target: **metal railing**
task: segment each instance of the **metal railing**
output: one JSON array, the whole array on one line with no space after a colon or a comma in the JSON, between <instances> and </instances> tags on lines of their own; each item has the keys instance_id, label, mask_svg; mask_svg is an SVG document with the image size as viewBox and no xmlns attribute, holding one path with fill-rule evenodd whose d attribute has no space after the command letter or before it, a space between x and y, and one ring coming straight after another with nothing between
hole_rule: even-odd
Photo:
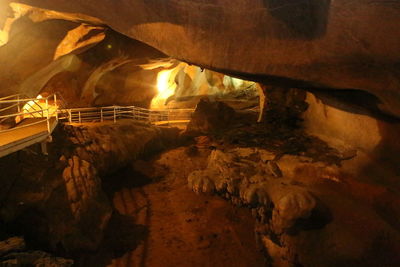
<instances>
[{"instance_id":1,"label":"metal railing","mask_svg":"<svg viewBox=\"0 0 400 267\"><path fill-rule=\"evenodd\" d=\"M53 116L58 121L59 119L73 123L98 122L111 121L115 122L121 119L128 119L155 124L169 124L189 122L194 109L149 109L132 106L116 106L77 108L73 108L69 109L61 108L62 104L57 102L57 95L53 94L47 97L41 98L28 98L18 94L0 98L0 124L6 122L14 124L12 128L1 130L0 132L8 132L17 129L41 123L46 122L48 132L51 133L51 125L50 120ZM28 118L33 118L40 119L29 123L19 123Z\"/></svg>"},{"instance_id":2,"label":"metal railing","mask_svg":"<svg viewBox=\"0 0 400 267\"><path fill-rule=\"evenodd\" d=\"M0 98L0 124L6 122L7 120L12 124L16 124L12 128L0 130L0 132L8 132L12 131L16 129L23 128L38 124L45 122L47 123L47 129L48 133L51 133L51 129L50 120L53 116L58 121L58 110L57 97L55 93L47 97L38 99L39 98L28 98L18 94L10 96ZM27 118L36 118L40 119L33 122L19 125L17 124ZM48 104L53 101L52 105Z\"/></svg>"},{"instance_id":3,"label":"metal railing","mask_svg":"<svg viewBox=\"0 0 400 267\"><path fill-rule=\"evenodd\" d=\"M68 115L63 118L67 118L70 123L98 122L111 121L115 122L120 119L130 119L138 121L147 122L154 124L164 122L168 124L179 122L187 122L191 119L191 115L195 109L149 109L132 106L108 106L106 107L97 107L83 108L65 109L59 112Z\"/></svg>"}]
</instances>

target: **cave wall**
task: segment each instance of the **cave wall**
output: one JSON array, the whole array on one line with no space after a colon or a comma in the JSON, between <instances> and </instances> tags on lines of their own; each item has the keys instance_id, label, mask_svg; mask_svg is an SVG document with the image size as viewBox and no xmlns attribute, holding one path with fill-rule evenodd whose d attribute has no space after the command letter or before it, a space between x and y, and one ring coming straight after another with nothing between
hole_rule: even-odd
<instances>
[{"instance_id":1,"label":"cave wall","mask_svg":"<svg viewBox=\"0 0 400 267\"><path fill-rule=\"evenodd\" d=\"M303 124L307 132L318 137L342 151L355 151L350 153L357 156L354 160L345 165L345 169L359 177L359 179L366 181L371 181L397 187L400 185L398 178L400 171L398 167L400 162L397 156L400 146L397 140L400 129L400 121L394 118L377 116L368 112L368 111L344 104L340 101L336 100L323 100L308 92L306 100L309 105L307 110L302 115L304 120Z\"/></svg>"},{"instance_id":2,"label":"cave wall","mask_svg":"<svg viewBox=\"0 0 400 267\"><path fill-rule=\"evenodd\" d=\"M91 26L84 23L58 19L35 20L32 14L22 16L14 20L9 29L7 43L0 46L0 62L8 67L0 68L1 96L5 96L18 93L31 97L35 97L40 93L58 93L63 103L62 107L80 107L84 106L121 104L128 105L137 104L147 106L155 94L156 87L154 86L158 70L144 70L139 66L160 58L167 58L164 54L140 42L133 40L113 31L100 26Z\"/></svg>"},{"instance_id":3,"label":"cave wall","mask_svg":"<svg viewBox=\"0 0 400 267\"><path fill-rule=\"evenodd\" d=\"M70 16L84 14L99 19L117 31L148 44L173 57L202 66L248 76L271 83L285 84L294 87L313 88L357 89L364 90L376 95L381 100L380 109L386 113L400 115L398 89L400 82L398 69L400 37L398 25L400 15L399 2L380 0L371 2L367 0L305 1L279 0L191 1L161 0L111 1L96 1L74 2L63 0L19 0L18 2L62 12L68 12Z\"/></svg>"},{"instance_id":4,"label":"cave wall","mask_svg":"<svg viewBox=\"0 0 400 267\"><path fill-rule=\"evenodd\" d=\"M68 68L68 64L63 66L62 61L58 64L54 64L53 58L58 45L61 43L68 31L79 25L76 23L62 20L33 23L27 18L23 18L14 23L10 33L10 41L5 45L0 48L0 60L2 67L0 68L1 86L1 93L3 96L18 93L23 93L32 96L36 96L38 92L31 93L32 88L26 88L26 92L20 88L28 87L25 82L39 72L48 66L53 63L52 69L45 72L55 74L54 69L58 67L59 72ZM50 78L46 77L42 80L45 82Z\"/></svg>"},{"instance_id":5,"label":"cave wall","mask_svg":"<svg viewBox=\"0 0 400 267\"><path fill-rule=\"evenodd\" d=\"M158 68L151 70L145 70L136 64L134 63L128 63L112 71L107 73L101 78L96 86L97 97L93 101L94 105L102 106L113 105L133 105L148 108L152 99L157 93L157 75L160 68Z\"/></svg>"}]
</instances>

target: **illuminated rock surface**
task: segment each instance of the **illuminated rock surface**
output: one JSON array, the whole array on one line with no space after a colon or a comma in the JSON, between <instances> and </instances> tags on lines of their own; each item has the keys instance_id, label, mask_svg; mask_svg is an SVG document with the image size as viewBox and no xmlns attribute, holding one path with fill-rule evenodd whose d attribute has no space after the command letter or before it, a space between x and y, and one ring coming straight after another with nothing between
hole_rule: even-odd
<instances>
[{"instance_id":1,"label":"illuminated rock surface","mask_svg":"<svg viewBox=\"0 0 400 267\"><path fill-rule=\"evenodd\" d=\"M210 266L261 266L260 259L252 240L253 222L246 213L249 208L257 221L256 231L259 243L272 266L399 266L400 222L399 144L398 140L400 109L399 87L400 5L397 1L293 0L184 0L78 1L56 0L2 0L0 6L0 97L16 93L32 96L57 92L62 98L64 107L123 105L165 108L193 108L202 99L185 133L139 125L128 125L89 127L68 127L58 130L48 158L37 154L35 149L22 151L0 160L0 225L9 232L22 232L39 247L63 253L84 249L97 250L104 258L86 254L73 255L81 266L112 264L119 265L139 262L160 267L168 259L172 266L204 264ZM151 181L145 184L115 188L112 172L134 164L134 181L143 172ZM160 158L134 163L138 156L164 148L179 136L188 142L185 147L160 154ZM257 112L242 109L255 107L259 99L263 123L256 124ZM243 208L234 207L210 194L217 194ZM186 188L187 181L191 190L207 195L196 196ZM191 143L188 135L202 135ZM104 181L110 188L101 187ZM228 211L227 219L221 215Z\"/></svg>"},{"instance_id":2,"label":"illuminated rock surface","mask_svg":"<svg viewBox=\"0 0 400 267\"><path fill-rule=\"evenodd\" d=\"M370 4L368 0L346 1L304 1L298 2L286 0L272 1L183 1L166 0L148 1L124 1L117 4L109 1L97 1L73 2L62 0L50 0L44 1L24 0L19 2L51 10L67 13L69 17L78 17L82 14L92 17L92 23L96 23L100 20L115 30L154 47L172 57L202 66L250 76L255 75L269 83L273 82L283 85L308 89L312 87L317 88L353 89L366 91L378 97L373 104L388 114L399 115L399 75L398 70L400 37L398 28L399 16L399 3L381 0Z\"/></svg>"}]
</instances>

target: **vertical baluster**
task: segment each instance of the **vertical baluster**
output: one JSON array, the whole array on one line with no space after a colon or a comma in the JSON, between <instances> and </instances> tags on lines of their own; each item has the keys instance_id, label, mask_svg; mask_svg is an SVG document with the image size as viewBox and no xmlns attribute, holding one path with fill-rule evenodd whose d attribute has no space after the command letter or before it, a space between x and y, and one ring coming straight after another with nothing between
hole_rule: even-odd
<instances>
[{"instance_id":1,"label":"vertical baluster","mask_svg":"<svg viewBox=\"0 0 400 267\"><path fill-rule=\"evenodd\" d=\"M18 113L22 112L21 111L20 102L20 97L18 94L17 99L18 103L17 101L18 104Z\"/></svg>"},{"instance_id":2,"label":"vertical baluster","mask_svg":"<svg viewBox=\"0 0 400 267\"><path fill-rule=\"evenodd\" d=\"M55 93L54 95L54 99L55 113L56 119L58 122L58 112L57 97Z\"/></svg>"},{"instance_id":3,"label":"vertical baluster","mask_svg":"<svg viewBox=\"0 0 400 267\"><path fill-rule=\"evenodd\" d=\"M47 125L48 133L51 133L50 124L50 115L48 102L48 98L46 98L46 103L47 117L46 115L47 119ZM42 115L43 113L43 108L42 110Z\"/></svg>"}]
</instances>

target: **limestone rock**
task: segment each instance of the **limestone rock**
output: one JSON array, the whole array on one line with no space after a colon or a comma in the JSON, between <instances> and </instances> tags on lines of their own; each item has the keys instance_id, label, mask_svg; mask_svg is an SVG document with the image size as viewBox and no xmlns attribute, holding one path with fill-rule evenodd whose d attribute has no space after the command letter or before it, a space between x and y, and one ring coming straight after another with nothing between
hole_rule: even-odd
<instances>
[{"instance_id":1,"label":"limestone rock","mask_svg":"<svg viewBox=\"0 0 400 267\"><path fill-rule=\"evenodd\" d=\"M310 217L311 213L316 207L316 202L315 198L306 191L300 192L294 191L283 197L276 203L273 211L272 218L272 222L275 233L281 233L292 228L298 219L305 219Z\"/></svg>"},{"instance_id":2,"label":"limestone rock","mask_svg":"<svg viewBox=\"0 0 400 267\"><path fill-rule=\"evenodd\" d=\"M268 161L266 164L266 168L271 175L277 178L281 177L283 176L282 172L279 167L279 166L276 162L272 161Z\"/></svg>"},{"instance_id":3,"label":"limestone rock","mask_svg":"<svg viewBox=\"0 0 400 267\"><path fill-rule=\"evenodd\" d=\"M26 247L24 238L20 237L12 237L8 239L0 242L0 266L44 266L65 267L69 267L73 265L73 261L72 260L56 257L48 253L40 251L26 251Z\"/></svg>"},{"instance_id":4,"label":"limestone rock","mask_svg":"<svg viewBox=\"0 0 400 267\"><path fill-rule=\"evenodd\" d=\"M271 266L336 266L338 262L351 267L355 262L368 266L396 266L400 261L397 252L400 247L400 235L393 219L388 220L378 215L374 204L369 203L374 186L361 184L349 193L349 184L356 183L342 173L340 167L328 162L315 162L309 157L291 155L273 156L273 152L257 148L225 148L225 150L217 149L210 154L207 168L188 175L189 187L198 192L206 191L204 185L215 184L215 193L229 200L234 204L250 208L258 223L256 231L265 250L271 258ZM267 166L269 162L274 162L283 175L278 179L271 170L272 166ZM361 191L367 191L364 199L354 199ZM263 155L270 155L273 160L263 161ZM380 200L382 195L378 194Z\"/></svg>"},{"instance_id":5,"label":"limestone rock","mask_svg":"<svg viewBox=\"0 0 400 267\"><path fill-rule=\"evenodd\" d=\"M188 185L190 189L197 193L213 193L215 189L215 186L212 181L208 177L204 176L202 172L200 171L196 171L191 173L188 177Z\"/></svg>"},{"instance_id":6,"label":"limestone rock","mask_svg":"<svg viewBox=\"0 0 400 267\"><path fill-rule=\"evenodd\" d=\"M100 179L97 175L96 171L90 163L84 160L81 160L78 156L74 156L68 160L68 167L64 169L63 176L66 185L66 189L71 206L71 210L73 215L77 218L81 217L82 213L86 212L91 208L87 206L88 204L88 200L95 200L99 194L102 194L101 187L100 188L101 183Z\"/></svg>"},{"instance_id":7,"label":"limestone rock","mask_svg":"<svg viewBox=\"0 0 400 267\"><path fill-rule=\"evenodd\" d=\"M187 132L190 133L205 134L220 131L230 126L233 121L235 115L235 111L232 108L221 102L212 102L206 99L202 99L197 105L196 109L192 116L192 118L187 127Z\"/></svg>"},{"instance_id":8,"label":"limestone rock","mask_svg":"<svg viewBox=\"0 0 400 267\"><path fill-rule=\"evenodd\" d=\"M0 257L6 254L11 252L24 250L26 245L25 246L25 241L23 238L19 237L13 237L3 241L0 241Z\"/></svg>"},{"instance_id":9,"label":"limestone rock","mask_svg":"<svg viewBox=\"0 0 400 267\"><path fill-rule=\"evenodd\" d=\"M262 187L260 187L256 185L250 185L249 187L244 190L242 198L245 203L250 205L252 206L256 206L260 205L267 206L269 205L270 201L267 191Z\"/></svg>"},{"instance_id":10,"label":"limestone rock","mask_svg":"<svg viewBox=\"0 0 400 267\"><path fill-rule=\"evenodd\" d=\"M54 256L48 253L40 251L31 251L27 252L9 254L1 259L0 260L0 264L3 266L41 266L62 267L69 267L73 266L73 260L66 259L58 257L54 257Z\"/></svg>"},{"instance_id":11,"label":"limestone rock","mask_svg":"<svg viewBox=\"0 0 400 267\"><path fill-rule=\"evenodd\" d=\"M172 0L159 0L149 1L143 0L122 2L117 5L109 1L90 1L69 3L63 0L21 0L15 1L47 9L61 11L76 19L81 13L96 19L92 24L102 21L121 33L150 45L170 56L202 66L208 66L214 69L223 70L260 79L289 87L315 88L322 90L327 88L336 89L354 89L363 90L374 95L383 103L379 105L382 111L392 114L399 114L398 96L399 80L396 63L399 59L399 17L398 1L376 0L372 6L368 0L358 0L350 2L346 0L327 1L314 0L295 3L289 0L269 1L254 0L217 1L187 1L178 3Z\"/></svg>"},{"instance_id":12,"label":"limestone rock","mask_svg":"<svg viewBox=\"0 0 400 267\"><path fill-rule=\"evenodd\" d=\"M54 141L49 145L49 156L47 157L30 150L19 151L18 156L13 154L0 160L0 165L4 171L0 173L1 195L0 220L7 225L15 225L34 242L53 249L62 248L68 252L75 252L81 250L96 250L101 241L112 212L111 206L108 198L102 189L102 182L100 178L122 167L132 163L136 159L145 153L153 153L168 146L176 144L179 130L158 128L145 124L138 124L131 121L120 121L115 124L104 124L80 127L68 126L59 127L53 134Z\"/></svg>"},{"instance_id":13,"label":"limestone rock","mask_svg":"<svg viewBox=\"0 0 400 267\"><path fill-rule=\"evenodd\" d=\"M226 151L215 150L210 154L207 169L191 173L188 177L188 184L191 189L197 193L211 193L215 191L220 194L224 195L235 203L247 205L253 208L257 208L261 220L265 222L271 220L271 227L275 234L281 234L291 229L299 219L307 219L316 208L317 202L315 198L303 187L296 185L288 185L275 178L280 177L284 177L284 173L280 169L277 163L273 161L268 161L264 163L260 154L267 154L270 152L259 149L251 148L238 148ZM271 213L270 218L265 214ZM252 160L247 159L251 156Z\"/></svg>"}]
</instances>

